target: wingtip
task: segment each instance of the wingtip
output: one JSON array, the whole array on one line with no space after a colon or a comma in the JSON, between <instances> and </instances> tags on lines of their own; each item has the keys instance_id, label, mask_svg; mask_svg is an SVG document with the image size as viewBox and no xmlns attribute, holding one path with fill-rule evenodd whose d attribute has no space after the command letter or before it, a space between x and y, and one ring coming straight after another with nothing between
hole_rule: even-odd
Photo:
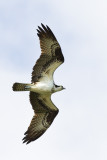
<instances>
[{"instance_id":1,"label":"wingtip","mask_svg":"<svg viewBox=\"0 0 107 160\"><path fill-rule=\"evenodd\" d=\"M41 25L42 27L46 27L45 26L42 22ZM47 26L47 25L46 24L46 26Z\"/></svg>"},{"instance_id":2,"label":"wingtip","mask_svg":"<svg viewBox=\"0 0 107 160\"><path fill-rule=\"evenodd\" d=\"M45 24L41 23L41 26L36 26L38 27L37 32L39 29L39 32L43 31L42 32L50 30L51 32L51 30L48 25L43 25Z\"/></svg>"},{"instance_id":3,"label":"wingtip","mask_svg":"<svg viewBox=\"0 0 107 160\"><path fill-rule=\"evenodd\" d=\"M47 27L43 24L41 22L41 25L45 32L49 32L48 31Z\"/></svg>"},{"instance_id":4,"label":"wingtip","mask_svg":"<svg viewBox=\"0 0 107 160\"><path fill-rule=\"evenodd\" d=\"M41 26L44 26L43 22L42 24L41 22Z\"/></svg>"},{"instance_id":5,"label":"wingtip","mask_svg":"<svg viewBox=\"0 0 107 160\"><path fill-rule=\"evenodd\" d=\"M27 139L26 136L22 139L23 143L26 143L26 146L29 142L30 143Z\"/></svg>"},{"instance_id":6,"label":"wingtip","mask_svg":"<svg viewBox=\"0 0 107 160\"><path fill-rule=\"evenodd\" d=\"M45 24L41 23L41 26L38 26L37 33L38 37L40 38L44 37L48 37L49 38L50 37L54 39L55 41L56 39L56 38L52 31L49 27L48 25L43 25Z\"/></svg>"},{"instance_id":7,"label":"wingtip","mask_svg":"<svg viewBox=\"0 0 107 160\"><path fill-rule=\"evenodd\" d=\"M52 32L48 25L46 25L47 29Z\"/></svg>"}]
</instances>

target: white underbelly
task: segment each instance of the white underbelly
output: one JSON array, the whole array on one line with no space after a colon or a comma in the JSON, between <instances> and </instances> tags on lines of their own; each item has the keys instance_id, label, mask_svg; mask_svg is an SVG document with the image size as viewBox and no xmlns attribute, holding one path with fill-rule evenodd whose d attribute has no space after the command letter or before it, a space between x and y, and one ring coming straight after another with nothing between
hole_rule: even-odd
<instances>
[{"instance_id":1,"label":"white underbelly","mask_svg":"<svg viewBox=\"0 0 107 160\"><path fill-rule=\"evenodd\" d=\"M50 93L53 87L53 82L48 83L38 82L31 87L31 91L39 93L42 93L44 92L47 93L45 92Z\"/></svg>"}]
</instances>

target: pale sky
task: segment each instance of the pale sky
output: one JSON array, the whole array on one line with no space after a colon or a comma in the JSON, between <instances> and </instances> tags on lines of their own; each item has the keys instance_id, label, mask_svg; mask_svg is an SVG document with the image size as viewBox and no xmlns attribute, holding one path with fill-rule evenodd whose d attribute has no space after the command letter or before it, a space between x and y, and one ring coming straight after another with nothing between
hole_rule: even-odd
<instances>
[{"instance_id":1,"label":"pale sky","mask_svg":"<svg viewBox=\"0 0 107 160\"><path fill-rule=\"evenodd\" d=\"M0 68L1 77L0 80L0 93L1 91L0 110L0 159L5 160L18 160L24 159L29 160L33 159L44 160L42 159L51 160L98 160L107 160L107 0L58 0L12 0L4 0L0 2ZM30 82L32 69L36 61L40 54L39 40L36 33L37 26L42 23L50 27L55 35L62 48L63 54L65 58L65 63L58 68L54 75L54 79L56 84L64 86L67 89L52 96L53 103L59 108L59 113L51 126L43 136L28 145L22 143L22 138L24 137L24 133L27 129L33 116L33 111L29 101L29 92L21 92L17 93L12 91L12 84L15 82Z\"/></svg>"}]
</instances>

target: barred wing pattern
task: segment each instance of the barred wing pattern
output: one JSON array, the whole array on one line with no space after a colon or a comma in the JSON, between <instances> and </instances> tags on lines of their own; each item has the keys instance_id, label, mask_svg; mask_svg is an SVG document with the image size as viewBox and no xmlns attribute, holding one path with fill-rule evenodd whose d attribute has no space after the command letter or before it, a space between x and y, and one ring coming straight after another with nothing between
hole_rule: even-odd
<instances>
[{"instance_id":1,"label":"barred wing pattern","mask_svg":"<svg viewBox=\"0 0 107 160\"><path fill-rule=\"evenodd\" d=\"M28 130L25 133L25 137L23 139L23 143L25 143L26 141L27 144L37 139L42 135L44 134L44 133L49 127L52 123L54 119L58 113L58 109L56 107L52 102L51 99L51 95L45 95L45 96L32 92L30 92L30 101L35 113L35 114L31 122L29 128L28 126Z\"/></svg>"},{"instance_id":2,"label":"barred wing pattern","mask_svg":"<svg viewBox=\"0 0 107 160\"><path fill-rule=\"evenodd\" d=\"M34 67L33 66L32 79L32 83L39 81L44 81L43 77L49 78L49 80L52 80L53 78L53 74L56 69L64 62L64 58L62 53L61 48L56 38L50 28L47 25L46 27L42 24L41 23L42 27L43 28L39 27L38 27L37 31L38 31L37 35L39 36L41 51L41 55L39 59L37 61Z\"/></svg>"},{"instance_id":3,"label":"barred wing pattern","mask_svg":"<svg viewBox=\"0 0 107 160\"><path fill-rule=\"evenodd\" d=\"M33 68L32 75L32 83L35 83L39 81L42 82L42 81L47 83L51 81L53 81L53 74L56 69L64 62L64 58L62 53L61 48L56 38L51 30L48 26L43 26L45 25L41 24L42 27L38 27L37 32L40 41L41 53L40 57L37 61ZM30 101L35 113L33 118L28 129L25 133L25 137L23 138L23 142L28 144L30 142L35 140L45 133L44 132L49 128L49 127L52 123L54 119L58 113L59 109L58 111L57 107L52 103L51 98L51 93L49 94L39 94L34 92L30 92Z\"/></svg>"}]
</instances>

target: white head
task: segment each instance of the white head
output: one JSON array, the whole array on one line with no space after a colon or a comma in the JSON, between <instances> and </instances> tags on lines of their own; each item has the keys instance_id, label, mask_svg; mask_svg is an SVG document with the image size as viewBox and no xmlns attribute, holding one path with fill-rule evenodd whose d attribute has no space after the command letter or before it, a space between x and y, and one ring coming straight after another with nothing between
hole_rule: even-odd
<instances>
[{"instance_id":1,"label":"white head","mask_svg":"<svg viewBox=\"0 0 107 160\"><path fill-rule=\"evenodd\" d=\"M53 88L54 92L60 91L66 88L62 87L64 86L59 86L54 84L54 90Z\"/></svg>"}]
</instances>

